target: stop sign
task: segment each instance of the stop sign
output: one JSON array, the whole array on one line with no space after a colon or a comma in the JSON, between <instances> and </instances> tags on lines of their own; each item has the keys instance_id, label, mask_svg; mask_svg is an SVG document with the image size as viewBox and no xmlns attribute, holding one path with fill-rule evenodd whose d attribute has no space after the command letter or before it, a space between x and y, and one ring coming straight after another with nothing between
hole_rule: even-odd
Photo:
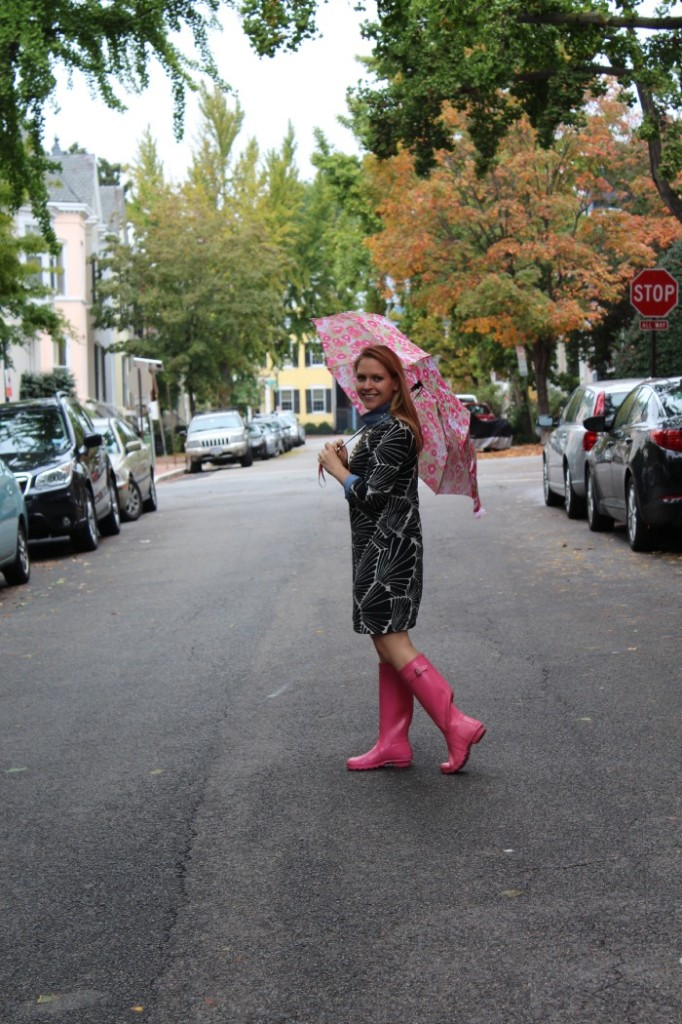
<instances>
[{"instance_id":1,"label":"stop sign","mask_svg":"<svg viewBox=\"0 0 682 1024\"><path fill-rule=\"evenodd\" d=\"M642 317L663 318L678 304L678 282L668 271L662 268L652 268L640 271L630 283L630 302Z\"/></svg>"}]
</instances>

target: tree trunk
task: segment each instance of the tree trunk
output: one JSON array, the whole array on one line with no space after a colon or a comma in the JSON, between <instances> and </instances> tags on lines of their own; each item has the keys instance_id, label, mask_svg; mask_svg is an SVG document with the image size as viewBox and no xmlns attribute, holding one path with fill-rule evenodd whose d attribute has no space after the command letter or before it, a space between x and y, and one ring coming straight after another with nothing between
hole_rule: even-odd
<instances>
[{"instance_id":1,"label":"tree trunk","mask_svg":"<svg viewBox=\"0 0 682 1024\"><path fill-rule=\"evenodd\" d=\"M554 346L553 341L545 338L540 338L533 343L532 352L536 388L538 399L538 414L549 414L548 377Z\"/></svg>"},{"instance_id":2,"label":"tree trunk","mask_svg":"<svg viewBox=\"0 0 682 1024\"><path fill-rule=\"evenodd\" d=\"M682 223L682 197L660 173L660 166L662 158L661 117L649 88L641 83L635 82L638 95L644 115L656 129L653 135L647 134L647 139L651 176L664 203L674 217Z\"/></svg>"}]
</instances>

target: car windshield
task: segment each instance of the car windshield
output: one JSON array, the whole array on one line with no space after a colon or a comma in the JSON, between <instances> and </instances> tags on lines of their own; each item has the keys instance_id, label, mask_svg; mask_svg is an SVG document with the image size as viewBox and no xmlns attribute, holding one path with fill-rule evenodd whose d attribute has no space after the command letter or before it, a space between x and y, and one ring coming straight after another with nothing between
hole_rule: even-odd
<instances>
[{"instance_id":1,"label":"car windshield","mask_svg":"<svg viewBox=\"0 0 682 1024\"><path fill-rule=\"evenodd\" d=\"M20 452L43 456L48 460L68 451L70 444L62 418L57 408L45 407L27 407L19 409L3 409L0 405L0 455L13 456Z\"/></svg>"},{"instance_id":2,"label":"car windshield","mask_svg":"<svg viewBox=\"0 0 682 1024\"><path fill-rule=\"evenodd\" d=\"M193 420L190 424L188 432L193 433L209 430L213 431L217 429L233 428L242 429L242 424L238 413L222 413L220 414L204 415L197 419Z\"/></svg>"},{"instance_id":3,"label":"car windshield","mask_svg":"<svg viewBox=\"0 0 682 1024\"><path fill-rule=\"evenodd\" d=\"M678 416L682 415L682 383L677 382L666 390L659 390L658 394L665 412L666 416Z\"/></svg>"}]
</instances>

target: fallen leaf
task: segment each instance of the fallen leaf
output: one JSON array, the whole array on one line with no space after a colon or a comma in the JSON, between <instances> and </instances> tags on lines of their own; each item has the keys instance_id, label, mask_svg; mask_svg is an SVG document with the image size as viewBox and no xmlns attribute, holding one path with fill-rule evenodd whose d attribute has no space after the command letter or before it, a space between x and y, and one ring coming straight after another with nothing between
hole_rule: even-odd
<instances>
[{"instance_id":1,"label":"fallen leaf","mask_svg":"<svg viewBox=\"0 0 682 1024\"><path fill-rule=\"evenodd\" d=\"M523 895L523 891L516 889L511 889L507 890L501 891L501 895L507 898L515 898Z\"/></svg>"},{"instance_id":2,"label":"fallen leaf","mask_svg":"<svg viewBox=\"0 0 682 1024\"><path fill-rule=\"evenodd\" d=\"M46 1004L56 1002L60 997L56 994L52 994L48 995L40 995L36 1001L38 1005Z\"/></svg>"},{"instance_id":3,"label":"fallen leaf","mask_svg":"<svg viewBox=\"0 0 682 1024\"><path fill-rule=\"evenodd\" d=\"M149 772L150 775L159 775L163 774L164 770L162 769L154 769Z\"/></svg>"},{"instance_id":4,"label":"fallen leaf","mask_svg":"<svg viewBox=\"0 0 682 1024\"><path fill-rule=\"evenodd\" d=\"M145 1012L144 1011L144 1006L142 1005L135 1005L130 1008L132 1012L139 1013Z\"/></svg>"},{"instance_id":5,"label":"fallen leaf","mask_svg":"<svg viewBox=\"0 0 682 1024\"><path fill-rule=\"evenodd\" d=\"M28 767L13 767L4 771L7 774L15 774L27 772L29 770Z\"/></svg>"}]
</instances>

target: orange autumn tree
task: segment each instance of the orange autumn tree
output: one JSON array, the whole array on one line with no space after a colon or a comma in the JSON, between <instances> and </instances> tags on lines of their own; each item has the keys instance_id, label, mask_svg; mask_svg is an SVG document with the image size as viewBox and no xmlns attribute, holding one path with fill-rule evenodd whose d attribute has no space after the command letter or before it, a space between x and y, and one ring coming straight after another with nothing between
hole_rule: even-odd
<instances>
[{"instance_id":1,"label":"orange autumn tree","mask_svg":"<svg viewBox=\"0 0 682 1024\"><path fill-rule=\"evenodd\" d=\"M501 146L495 166L481 178L476 173L476 152L468 135L466 115L446 107L443 116L456 141L453 153L440 152L436 166L426 179L417 176L412 155L405 150L387 161L367 161L384 230L367 240L377 269L391 287L387 290L434 316L450 319L453 334L476 334L508 347L523 345L531 351L540 412L549 412L548 379L558 341L598 324L638 269L655 263L657 254L681 234L682 226L667 213L648 175L644 145L635 140L628 110L615 93L591 104L583 128L561 131L552 149L541 149L527 118L512 128Z\"/></svg>"}]
</instances>

